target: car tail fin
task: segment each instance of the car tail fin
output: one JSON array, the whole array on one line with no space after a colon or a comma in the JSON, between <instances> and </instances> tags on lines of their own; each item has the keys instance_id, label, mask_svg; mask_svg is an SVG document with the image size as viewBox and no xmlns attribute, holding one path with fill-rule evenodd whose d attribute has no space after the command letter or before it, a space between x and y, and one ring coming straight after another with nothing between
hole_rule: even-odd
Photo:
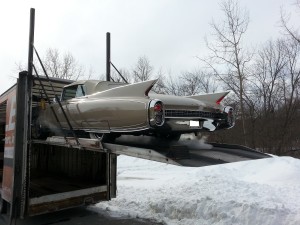
<instances>
[{"instance_id":1,"label":"car tail fin","mask_svg":"<svg viewBox=\"0 0 300 225\"><path fill-rule=\"evenodd\" d=\"M157 81L157 79L153 80L150 80L122 86L117 87L100 92L94 94L95 96L100 97L116 97L121 96L119 97L134 96L148 96L148 94L151 89Z\"/></svg>"},{"instance_id":2,"label":"car tail fin","mask_svg":"<svg viewBox=\"0 0 300 225\"><path fill-rule=\"evenodd\" d=\"M186 97L191 98L201 101L209 102L211 103L220 104L220 103L224 98L230 91L225 91L227 92L212 93L200 95L188 96Z\"/></svg>"}]
</instances>

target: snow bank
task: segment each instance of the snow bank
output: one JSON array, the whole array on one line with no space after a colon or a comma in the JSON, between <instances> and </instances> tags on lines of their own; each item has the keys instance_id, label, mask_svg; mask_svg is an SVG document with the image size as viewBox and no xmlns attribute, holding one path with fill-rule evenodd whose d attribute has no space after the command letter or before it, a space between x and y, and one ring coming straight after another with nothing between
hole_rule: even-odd
<instances>
[{"instance_id":1,"label":"snow bank","mask_svg":"<svg viewBox=\"0 0 300 225\"><path fill-rule=\"evenodd\" d=\"M272 225L281 224L285 225L294 224L300 224L300 160L288 157L279 157L206 167L195 168L174 166L125 156L118 156L118 189L117 198L109 202L100 203L96 206L110 212L133 217L153 219L159 222L172 225L182 224L187 225L204 224L257 224Z\"/></svg>"}]
</instances>

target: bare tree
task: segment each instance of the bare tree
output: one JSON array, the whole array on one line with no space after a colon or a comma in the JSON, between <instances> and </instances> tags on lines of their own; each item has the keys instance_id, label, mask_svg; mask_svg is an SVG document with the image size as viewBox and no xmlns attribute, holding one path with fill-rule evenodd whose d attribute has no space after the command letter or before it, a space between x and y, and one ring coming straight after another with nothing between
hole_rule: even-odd
<instances>
[{"instance_id":1,"label":"bare tree","mask_svg":"<svg viewBox=\"0 0 300 225\"><path fill-rule=\"evenodd\" d=\"M253 68L253 72L255 79L254 86L255 84L255 95L258 100L259 108L261 108L264 116L270 115L270 113L275 111L281 98L282 92L282 87L280 84L280 77L283 76L284 69L287 64L286 49L285 45L286 45L285 41L281 39L276 41L270 41L263 47L259 50Z\"/></svg>"},{"instance_id":2,"label":"bare tree","mask_svg":"<svg viewBox=\"0 0 300 225\"><path fill-rule=\"evenodd\" d=\"M111 73L111 79L115 82L129 83L131 82L131 78L130 73L127 69L123 68L117 71L121 72L120 73L120 74L115 70L112 70ZM124 80L125 78L125 82ZM120 75L121 73L121 76Z\"/></svg>"},{"instance_id":3,"label":"bare tree","mask_svg":"<svg viewBox=\"0 0 300 225\"><path fill-rule=\"evenodd\" d=\"M282 122L280 129L279 135L281 138L279 143L277 147L277 154L280 154L283 148L283 147L287 146L288 142L288 136L293 134L291 132L291 127L295 121L297 117L297 111L299 110L300 84L300 43L296 40L292 40L286 43L285 48L285 52L287 59L287 64L285 68L285 73L281 80L281 85L283 89L283 99L281 108L283 113Z\"/></svg>"},{"instance_id":4,"label":"bare tree","mask_svg":"<svg viewBox=\"0 0 300 225\"><path fill-rule=\"evenodd\" d=\"M164 79L165 81L165 73L164 73L162 68L160 68L157 73L156 76L156 77L158 80L154 86L153 89L156 93L161 94L165 94L166 92L166 85Z\"/></svg>"},{"instance_id":5,"label":"bare tree","mask_svg":"<svg viewBox=\"0 0 300 225\"><path fill-rule=\"evenodd\" d=\"M88 72L89 73L85 74L85 70L83 66L79 64L71 53L66 53L62 55L58 49L52 48L47 49L42 61L47 72L48 76L53 77L65 79L76 80L80 78L90 79L94 75L94 71L92 67L90 67ZM37 71L41 76L44 72L39 61L34 57L34 64ZM20 71L27 70L26 65L20 62L16 64L16 69L14 70Z\"/></svg>"},{"instance_id":6,"label":"bare tree","mask_svg":"<svg viewBox=\"0 0 300 225\"><path fill-rule=\"evenodd\" d=\"M80 77L84 77L84 70L83 66L79 64L71 53L67 53L61 56L61 54L58 49L49 48L46 52L44 60L45 67L47 72L49 76L58 78L67 79L71 79L76 80Z\"/></svg>"},{"instance_id":7,"label":"bare tree","mask_svg":"<svg viewBox=\"0 0 300 225\"><path fill-rule=\"evenodd\" d=\"M281 25L286 34L295 40L299 43L300 43L300 35L297 29L298 28L293 27L290 23L291 14L285 13L287 12L282 9L281 10L280 19ZM296 0L295 5L297 8L300 13L300 0Z\"/></svg>"},{"instance_id":8,"label":"bare tree","mask_svg":"<svg viewBox=\"0 0 300 225\"><path fill-rule=\"evenodd\" d=\"M269 41L260 48L254 58L254 62L252 68L252 73L255 79L251 84L251 94L248 95L247 105L248 109L247 110L251 115L248 120L252 123L248 127L248 131L250 134L252 146L256 146L265 151L269 151L273 154L272 149L275 148L276 144L280 138L278 135L279 125L278 121L283 120L278 118L278 111L282 97L283 91L281 80L284 75L285 68L287 64L287 60L285 52L285 40L280 39L275 41Z\"/></svg>"},{"instance_id":9,"label":"bare tree","mask_svg":"<svg viewBox=\"0 0 300 225\"><path fill-rule=\"evenodd\" d=\"M233 0L226 0L221 3L221 9L225 17L223 21L219 24L213 21L211 25L213 32L212 37L210 41L206 40L207 46L210 51L210 57L201 60L211 69L217 78L221 81L238 96L239 101L240 113L242 124L242 131L244 136L245 144L246 144L245 108L247 80L249 79L249 74L247 70L247 67L252 55L246 50L242 43L243 38L247 30L249 21L248 12L245 10L241 10L237 1Z\"/></svg>"},{"instance_id":10,"label":"bare tree","mask_svg":"<svg viewBox=\"0 0 300 225\"><path fill-rule=\"evenodd\" d=\"M153 67L151 65L149 59L145 56L143 56L138 58L138 61L134 69L133 70L133 76L134 82L136 82L145 81L150 79L153 71Z\"/></svg>"},{"instance_id":11,"label":"bare tree","mask_svg":"<svg viewBox=\"0 0 300 225\"><path fill-rule=\"evenodd\" d=\"M215 79L213 79L213 76L209 72L198 69L196 69L190 72L183 72L181 76L180 77L181 83L181 87L183 91L183 95L195 95L201 93L208 93L215 92L217 88Z\"/></svg>"},{"instance_id":12,"label":"bare tree","mask_svg":"<svg viewBox=\"0 0 300 225\"><path fill-rule=\"evenodd\" d=\"M165 93L169 95L173 95L180 96L184 95L182 88L181 83L179 80L179 79L173 77L170 73L168 75L164 77L165 79Z\"/></svg>"},{"instance_id":13,"label":"bare tree","mask_svg":"<svg viewBox=\"0 0 300 225\"><path fill-rule=\"evenodd\" d=\"M164 93L173 95L184 96L196 95L200 93L212 93L216 91L217 89L217 82L209 72L198 69L193 69L195 70L182 72L183 73L177 79L170 75L168 76L163 76L164 78Z\"/></svg>"}]
</instances>

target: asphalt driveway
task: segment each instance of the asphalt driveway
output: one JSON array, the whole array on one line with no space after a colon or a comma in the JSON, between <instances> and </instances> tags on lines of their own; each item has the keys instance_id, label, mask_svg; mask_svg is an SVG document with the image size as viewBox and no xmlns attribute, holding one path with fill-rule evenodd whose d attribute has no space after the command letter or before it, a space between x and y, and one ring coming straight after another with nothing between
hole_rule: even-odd
<instances>
[{"instance_id":1,"label":"asphalt driveway","mask_svg":"<svg viewBox=\"0 0 300 225\"><path fill-rule=\"evenodd\" d=\"M73 225L98 225L102 224L109 225L162 225L161 223L157 223L154 221L144 220L136 218L132 218L121 216L114 215L114 216L109 215L106 211L102 211L95 207L80 207L78 208L70 209L38 216L33 217L22 220L21 219L12 222L12 225ZM9 225L9 221L7 217L0 216L0 225Z\"/></svg>"}]
</instances>

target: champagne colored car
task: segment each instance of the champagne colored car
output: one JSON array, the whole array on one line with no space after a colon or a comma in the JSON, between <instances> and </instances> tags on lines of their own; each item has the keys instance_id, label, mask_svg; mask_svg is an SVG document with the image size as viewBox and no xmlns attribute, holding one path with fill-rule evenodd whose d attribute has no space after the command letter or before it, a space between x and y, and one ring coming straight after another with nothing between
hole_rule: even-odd
<instances>
[{"instance_id":1,"label":"champagne colored car","mask_svg":"<svg viewBox=\"0 0 300 225\"><path fill-rule=\"evenodd\" d=\"M100 138L105 136L113 139L124 134L156 136L158 137L175 140L179 139L181 134L190 133L195 133L203 131L213 131L221 129L227 129L234 126L234 113L232 107L228 106L224 106L220 103L229 92L225 92L190 96L178 96L159 94L154 93L151 89L157 80L152 80L131 84L104 81L90 80L78 81L64 87L60 99L63 111L58 103L54 103L39 112L39 116L36 122L39 128L39 132L56 134L60 127L53 112L54 111L63 129L68 130L69 126L63 112L64 111L71 125L75 131L83 131L89 134L91 138Z\"/></svg>"}]
</instances>

